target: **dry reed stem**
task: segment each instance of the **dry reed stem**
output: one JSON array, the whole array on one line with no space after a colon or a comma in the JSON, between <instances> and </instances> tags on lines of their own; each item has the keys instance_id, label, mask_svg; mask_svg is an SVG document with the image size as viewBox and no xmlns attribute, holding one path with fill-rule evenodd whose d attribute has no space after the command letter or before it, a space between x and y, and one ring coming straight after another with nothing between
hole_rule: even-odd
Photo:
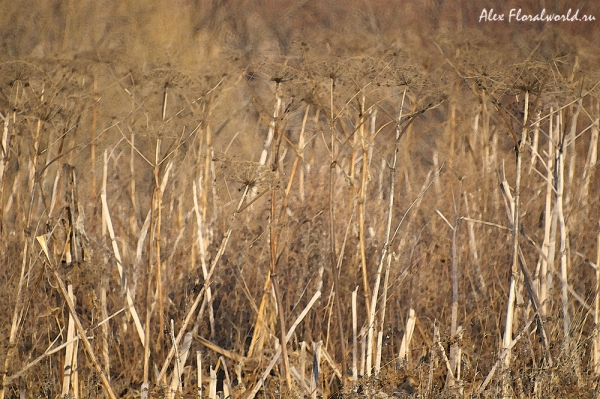
<instances>
[{"instance_id":1,"label":"dry reed stem","mask_svg":"<svg viewBox=\"0 0 600 399\"><path fill-rule=\"evenodd\" d=\"M458 198L454 200L455 214L455 221L452 230L452 291L451 314L451 322L450 333L453 344L450 349L450 362L453 372L452 376L456 376L457 380L448 376L446 384L449 387L453 387L455 384L460 383L459 375L460 365L460 341L458 338L458 301L459 297L458 288L458 260L457 237L459 223L461 218L460 213L461 197L463 196L462 187L462 177L459 177L459 185Z\"/></svg>"},{"instance_id":2,"label":"dry reed stem","mask_svg":"<svg viewBox=\"0 0 600 399\"><path fill-rule=\"evenodd\" d=\"M198 399L202 399L202 362L201 351L196 351L196 357L197 375L198 395Z\"/></svg>"},{"instance_id":3,"label":"dry reed stem","mask_svg":"<svg viewBox=\"0 0 600 399\"><path fill-rule=\"evenodd\" d=\"M358 380L358 352L357 329L357 295L359 287L358 285L352 293L352 337L353 341L352 362L352 381L355 382Z\"/></svg>"},{"instance_id":4,"label":"dry reed stem","mask_svg":"<svg viewBox=\"0 0 600 399\"><path fill-rule=\"evenodd\" d=\"M74 357L74 341L73 339L75 335L75 323L72 315L69 313L66 342L73 342L65 347L65 358L63 370L62 392L62 396L69 396L69 390L71 385L74 369L77 365L73 363ZM75 305L77 303L73 294L73 288L70 283L67 287L68 296ZM73 395L78 396L76 390Z\"/></svg>"},{"instance_id":5,"label":"dry reed stem","mask_svg":"<svg viewBox=\"0 0 600 399\"><path fill-rule=\"evenodd\" d=\"M129 311L134 321L138 335L143 346L145 346L145 333L135 307L127 281L124 272L123 264L121 258L108 207L106 193L101 193L101 199L103 207L105 219L112 245L120 278L120 283L126 291L126 299Z\"/></svg>"},{"instance_id":6,"label":"dry reed stem","mask_svg":"<svg viewBox=\"0 0 600 399\"><path fill-rule=\"evenodd\" d=\"M416 323L416 315L414 309L410 308L409 310L405 328L405 331L401 341L398 358L398 366L409 365L410 345L414 331Z\"/></svg>"},{"instance_id":7,"label":"dry reed stem","mask_svg":"<svg viewBox=\"0 0 600 399\"><path fill-rule=\"evenodd\" d=\"M519 244L521 217L520 215L521 209L520 201L522 165L525 145L528 137L529 113L529 91L525 91L523 125L519 141L511 127L506 123L513 137L516 151L516 171L514 195L514 201L510 197L510 190L507 183L504 186L505 190L504 192L510 201L510 208L512 212L512 225L513 235L511 277L509 296L507 306L506 322L503 339L503 348L507 349L512 341L512 336L514 319L517 285L519 281ZM510 365L511 358L509 354L506 358L504 365L507 370ZM505 382L503 390L507 394L506 386L508 382ZM504 114L501 109L498 109L504 119Z\"/></svg>"},{"instance_id":8,"label":"dry reed stem","mask_svg":"<svg viewBox=\"0 0 600 399\"><path fill-rule=\"evenodd\" d=\"M206 247L203 236L203 225L204 219L203 219L198 206L198 198L196 182L194 180L192 187L194 210L196 217L196 224L197 246L199 249L200 254L201 266L203 277L206 281L208 274L208 270L206 264L206 256L205 249ZM214 312L212 302L212 291L209 284L206 291L206 298L209 308L209 318L211 337L214 337Z\"/></svg>"},{"instance_id":9,"label":"dry reed stem","mask_svg":"<svg viewBox=\"0 0 600 399\"><path fill-rule=\"evenodd\" d=\"M570 345L570 331L571 325L569 313L568 296L567 254L566 245L567 228L564 215L564 204L565 200L564 196L565 178L565 170L566 156L565 141L566 137L560 137L560 145L555 148L555 156L556 168L555 172L556 180L556 196L555 211L557 214L560 238L560 247L559 251L561 268L561 291L563 319L563 338L568 348Z\"/></svg>"}]
</instances>

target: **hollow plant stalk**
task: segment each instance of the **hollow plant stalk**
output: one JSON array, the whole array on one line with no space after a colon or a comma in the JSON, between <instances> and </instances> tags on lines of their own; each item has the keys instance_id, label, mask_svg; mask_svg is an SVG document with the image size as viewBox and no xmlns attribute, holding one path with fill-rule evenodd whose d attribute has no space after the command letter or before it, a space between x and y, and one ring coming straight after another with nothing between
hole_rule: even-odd
<instances>
[{"instance_id":1,"label":"hollow plant stalk","mask_svg":"<svg viewBox=\"0 0 600 399\"><path fill-rule=\"evenodd\" d=\"M514 195L514 208L512 224L513 235L512 256L511 276L509 290L509 296L507 304L507 309L505 329L503 337L503 350L509 349L512 341L513 326L514 322L516 298L517 284L519 280L519 237L520 215L520 201L522 158L527 139L529 118L529 92L525 91L524 107L523 128L520 141L515 143L516 153L516 171ZM504 360L504 366L506 371L510 367L511 357L509 352ZM503 389L506 395L506 390L508 381L505 381Z\"/></svg>"},{"instance_id":2,"label":"hollow plant stalk","mask_svg":"<svg viewBox=\"0 0 600 399\"><path fill-rule=\"evenodd\" d=\"M546 195L544 215L544 237L542 247L542 253L540 257L539 286L540 316L545 317L547 310L548 286L548 259L550 255L552 214L552 201L554 189L554 171L553 167L554 157L554 142L553 109L551 106L550 111L548 137L548 155L545 164L547 173L546 178Z\"/></svg>"},{"instance_id":3,"label":"hollow plant stalk","mask_svg":"<svg viewBox=\"0 0 600 399\"><path fill-rule=\"evenodd\" d=\"M66 341L71 343L65 347L64 367L62 372L63 376L62 387L62 397L69 397L69 391L72 379L74 367L77 367L73 363L74 344L75 330L75 323L72 315L69 313ZM76 301L73 292L73 288L70 283L67 287L68 296L75 305Z\"/></svg>"},{"instance_id":4,"label":"hollow plant stalk","mask_svg":"<svg viewBox=\"0 0 600 399\"><path fill-rule=\"evenodd\" d=\"M570 319L568 305L568 285L567 262L567 228L564 215L564 208L565 194L564 190L565 184L565 173L566 137L562 136L558 145L555 149L556 171L556 204L555 209L557 214L560 238L560 245L561 285L561 298L563 317L563 327L564 341L569 347L570 343Z\"/></svg>"},{"instance_id":5,"label":"hollow plant stalk","mask_svg":"<svg viewBox=\"0 0 600 399\"><path fill-rule=\"evenodd\" d=\"M594 118L591 128L590 144L586 161L583 177L582 193L581 198L585 200L588 196L590 182L594 174L598 156L598 144L600 125L600 100L596 100L594 104L594 108L593 112Z\"/></svg>"},{"instance_id":6,"label":"hollow plant stalk","mask_svg":"<svg viewBox=\"0 0 600 399\"><path fill-rule=\"evenodd\" d=\"M361 116L359 122L359 133L362 150L362 161L361 180L358 198L359 210L359 243L360 257L363 285L363 293L365 300L365 304L367 311L367 318L371 320L370 314L371 310L370 300L369 296L371 291L369 285L368 278L366 252L365 233L365 219L366 197L368 178L368 141L365 136L364 121L364 95L361 104ZM370 376L370 359L369 357L367 369Z\"/></svg>"},{"instance_id":7,"label":"hollow plant stalk","mask_svg":"<svg viewBox=\"0 0 600 399\"><path fill-rule=\"evenodd\" d=\"M457 378L459 378L460 351L458 335L458 299L459 295L458 290L458 265L459 267L458 252L457 235L460 219L460 208L462 192L462 180L459 180L459 189L458 198L455 202L456 206L455 211L455 222L452 231L452 293L451 316L451 328L450 330L451 338L454 342L450 349L450 364L452 368L453 375ZM458 381L448 378L447 383L448 386L454 386Z\"/></svg>"},{"instance_id":8,"label":"hollow plant stalk","mask_svg":"<svg viewBox=\"0 0 600 399\"><path fill-rule=\"evenodd\" d=\"M202 217L198 203L198 198L196 182L193 182L193 198L194 210L196 217L196 225L197 229L196 232L197 246L199 250L201 264L201 268L205 282L208 277L208 272L206 260L205 245L203 234L203 225L204 221ZM213 305L212 304L212 290L209 284L205 292L209 308L209 320L211 335L214 336L215 326Z\"/></svg>"},{"instance_id":9,"label":"hollow plant stalk","mask_svg":"<svg viewBox=\"0 0 600 399\"><path fill-rule=\"evenodd\" d=\"M397 155L399 151L399 142L404 132L401 128L401 123L403 115L403 110L407 89L405 88L403 92L400 109L396 126L392 161L390 165L390 191L389 196L384 244L382 250L376 273L375 278L370 305L370 310L367 315L369 321L367 326L368 330L367 335L367 351L366 370L367 376L371 376L373 343L373 334L375 326L375 317L380 285L382 271L385 260L389 250L393 215L393 211L395 196L395 175L397 163ZM362 163L366 166L364 158ZM364 152L362 156L367 156Z\"/></svg>"}]
</instances>

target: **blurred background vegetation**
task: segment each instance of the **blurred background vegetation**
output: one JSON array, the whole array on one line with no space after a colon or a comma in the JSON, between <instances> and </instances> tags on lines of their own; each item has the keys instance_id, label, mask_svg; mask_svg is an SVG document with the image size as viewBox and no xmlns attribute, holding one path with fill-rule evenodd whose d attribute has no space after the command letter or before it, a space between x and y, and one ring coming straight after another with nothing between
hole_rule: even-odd
<instances>
[{"instance_id":1,"label":"blurred background vegetation","mask_svg":"<svg viewBox=\"0 0 600 399\"><path fill-rule=\"evenodd\" d=\"M208 58L230 53L249 58L272 56L286 56L292 53L299 42L308 42L335 55L352 55L396 47L414 47L429 48L433 41L461 36L466 32L518 47L551 25L559 31L558 35L576 36L595 43L599 41L600 2L558 0L550 2L539 0L525 2L512 0L502 2L453 0L394 1L372 0L320 1L294 0L171 0L127 0L116 2L104 0L34 0L4 1L0 3L0 52L10 57L43 56L90 58L104 62L126 61L145 67L153 67L176 64L180 67L192 68ZM538 14L543 8L549 13L565 14L570 9L599 18L593 22L532 23L478 22L483 8L508 15L511 8L522 8L524 14Z\"/></svg>"}]
</instances>

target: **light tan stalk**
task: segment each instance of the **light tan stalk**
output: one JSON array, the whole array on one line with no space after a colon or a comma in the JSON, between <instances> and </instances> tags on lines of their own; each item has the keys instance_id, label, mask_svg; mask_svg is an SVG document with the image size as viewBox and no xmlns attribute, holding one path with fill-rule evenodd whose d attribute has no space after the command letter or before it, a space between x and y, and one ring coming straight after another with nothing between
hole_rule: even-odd
<instances>
[{"instance_id":1,"label":"light tan stalk","mask_svg":"<svg viewBox=\"0 0 600 399\"><path fill-rule=\"evenodd\" d=\"M524 107L523 128L519 142L515 142L516 154L516 171L514 195L514 205L510 208L514 209L512 216L513 243L512 248L512 258L511 275L505 327L503 338L503 349L509 351L504 361L504 376L503 391L505 395L509 395L508 380L506 380L507 374L506 372L510 366L511 360L510 349L512 341L516 299L517 285L519 281L519 254L520 220L520 200L522 159L528 134L529 114L529 92L525 91ZM504 192L509 196L510 190Z\"/></svg>"},{"instance_id":2,"label":"light tan stalk","mask_svg":"<svg viewBox=\"0 0 600 399\"><path fill-rule=\"evenodd\" d=\"M198 197L196 183L193 181L193 195L194 211L196 215L196 220L197 228L196 232L197 236L197 245L199 249L202 273L205 280L208 278L208 271L206 261L205 244L203 236L203 221L198 204ZM206 298L209 308L209 322L211 334L211 337L214 337L215 329L214 311L212 304L212 290L209 284L206 290Z\"/></svg>"},{"instance_id":3,"label":"light tan stalk","mask_svg":"<svg viewBox=\"0 0 600 399\"><path fill-rule=\"evenodd\" d=\"M102 192L101 198L103 209L110 238L111 238L113 250L115 256L117 268L119 273L120 280L119 280L126 292L126 299L129 310L134 322L138 335L143 346L145 346L145 334L139 317L134 304L133 300L124 272L123 264L114 231L108 207L106 194Z\"/></svg>"},{"instance_id":4,"label":"light tan stalk","mask_svg":"<svg viewBox=\"0 0 600 399\"><path fill-rule=\"evenodd\" d=\"M565 157L566 153L565 142L566 137L563 137L559 146L555 148L556 172L556 203L555 210L557 213L557 219L559 228L560 240L560 245L561 283L561 292L563 319L563 327L564 341L569 347L570 343L570 319L568 305L568 297L567 252L567 228L564 215L565 189Z\"/></svg>"},{"instance_id":5,"label":"light tan stalk","mask_svg":"<svg viewBox=\"0 0 600 399\"><path fill-rule=\"evenodd\" d=\"M452 368L452 374L457 380L450 378L451 374L448 375L447 386L453 387L457 383L459 383L460 341L458 338L458 268L458 260L457 235L460 219L460 208L462 192L462 180L459 180L459 189L458 198L455 202L456 204L455 213L455 222L452 231L452 294L451 317L451 325L450 332L452 341L454 342L450 349L450 364Z\"/></svg>"},{"instance_id":6,"label":"light tan stalk","mask_svg":"<svg viewBox=\"0 0 600 399\"><path fill-rule=\"evenodd\" d=\"M544 237L542 247L542 256L540 256L539 283L540 316L545 317L547 309L548 287L548 261L550 254L552 215L552 201L554 189L554 145L555 141L553 121L554 121L553 109L551 106L550 111L548 137L548 155L545 164L547 173L546 178L546 197L544 215Z\"/></svg>"},{"instance_id":7,"label":"light tan stalk","mask_svg":"<svg viewBox=\"0 0 600 399\"><path fill-rule=\"evenodd\" d=\"M75 343L73 339L75 335L75 323L72 315L69 313L66 341L71 343L65 347L65 358L63 370L62 393L62 397L69 397L69 391L71 384L74 368L77 364L73 364L74 344ZM70 283L67 287L68 296L75 305L76 301L73 294L73 288Z\"/></svg>"},{"instance_id":8,"label":"light tan stalk","mask_svg":"<svg viewBox=\"0 0 600 399\"><path fill-rule=\"evenodd\" d=\"M393 215L393 211L395 196L395 176L397 161L397 156L399 149L399 142L404 132L401 128L401 123L403 115L403 108L407 89L405 88L403 94L396 127L392 161L389 166L390 170L390 188L385 235L385 238L375 278L369 312L367 314L368 319L367 346L366 372L369 377L371 374L373 343L373 334L375 326L375 316L379 293L381 276L384 263L388 253L391 240L391 231ZM365 159L363 159L363 164L366 169ZM363 156L366 156L366 152L363 152Z\"/></svg>"},{"instance_id":9,"label":"light tan stalk","mask_svg":"<svg viewBox=\"0 0 600 399\"><path fill-rule=\"evenodd\" d=\"M588 196L590 182L595 173L596 166L598 155L598 145L600 125L600 100L596 100L594 104L594 109L593 113L594 117L591 128L591 132L590 143L583 176L583 183L581 191L582 193L581 198L585 201Z\"/></svg>"},{"instance_id":10,"label":"light tan stalk","mask_svg":"<svg viewBox=\"0 0 600 399\"><path fill-rule=\"evenodd\" d=\"M359 120L359 133L362 149L362 163L360 190L358 195L359 231L359 243L360 257L363 285L363 293L365 300L365 304L367 311L367 319L371 320L370 314L371 310L370 294L371 290L368 281L365 236L365 219L366 197L368 178L368 153L368 144L369 140L365 137L364 120L364 95L361 104L361 116ZM367 372L370 376L370 358L367 358Z\"/></svg>"},{"instance_id":11,"label":"light tan stalk","mask_svg":"<svg viewBox=\"0 0 600 399\"><path fill-rule=\"evenodd\" d=\"M357 295L359 287L357 286L355 290L352 293L352 324L353 342L352 365L352 381L355 382L358 380L358 352L357 329Z\"/></svg>"}]
</instances>

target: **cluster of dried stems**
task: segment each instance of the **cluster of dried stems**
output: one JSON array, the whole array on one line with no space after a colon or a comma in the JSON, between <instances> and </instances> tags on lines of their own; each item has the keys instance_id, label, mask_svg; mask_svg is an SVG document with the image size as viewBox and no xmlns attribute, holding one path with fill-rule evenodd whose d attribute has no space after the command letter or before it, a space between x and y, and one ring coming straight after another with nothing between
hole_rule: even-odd
<instances>
[{"instance_id":1,"label":"cluster of dried stems","mask_svg":"<svg viewBox=\"0 0 600 399\"><path fill-rule=\"evenodd\" d=\"M600 373L600 232L597 218L599 181L596 172L600 110L599 81L583 71L587 61L571 54L557 62L539 61L535 53L517 63L500 64L470 48L459 51L441 44L435 67L401 53L331 60L320 58L306 49L285 61L190 75L171 69L121 72L93 62L4 62L0 74L10 83L2 88L0 174L0 225L2 262L0 398L24 395L79 397L216 397L253 398L257 396L320 397L472 395L536 397L590 393Z\"/></svg>"}]
</instances>

